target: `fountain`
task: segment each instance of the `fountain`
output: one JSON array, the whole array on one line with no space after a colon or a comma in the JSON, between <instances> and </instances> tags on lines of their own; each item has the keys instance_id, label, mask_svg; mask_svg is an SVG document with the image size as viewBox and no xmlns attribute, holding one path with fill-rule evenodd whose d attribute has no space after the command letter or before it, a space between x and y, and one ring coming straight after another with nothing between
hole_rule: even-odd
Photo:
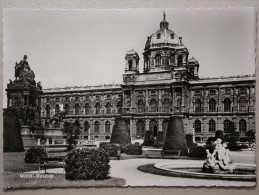
<instances>
[{"instance_id":1,"label":"fountain","mask_svg":"<svg viewBox=\"0 0 259 195\"><path fill-rule=\"evenodd\" d=\"M161 175L164 175L178 177L184 177L206 179L219 179L224 180L247 181L256 181L256 164L249 164L235 163L231 162L229 155L229 150L225 147L227 146L224 142L223 144L221 139L217 139L214 143L214 149L211 154L207 149L207 158L205 162L197 161L182 161L178 163L176 161L173 163L169 161L154 164L154 168L162 170ZM138 167L138 169L146 172L150 172L142 168L146 165ZM159 171L155 173L160 174ZM154 171L150 171L151 174Z\"/></svg>"}]
</instances>

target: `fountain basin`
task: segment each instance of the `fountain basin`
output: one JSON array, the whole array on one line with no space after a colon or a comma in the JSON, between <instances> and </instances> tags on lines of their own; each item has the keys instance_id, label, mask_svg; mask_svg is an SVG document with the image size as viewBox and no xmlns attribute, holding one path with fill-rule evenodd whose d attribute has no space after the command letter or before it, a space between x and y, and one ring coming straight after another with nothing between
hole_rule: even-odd
<instances>
[{"instance_id":1,"label":"fountain basin","mask_svg":"<svg viewBox=\"0 0 259 195\"><path fill-rule=\"evenodd\" d=\"M203 172L202 167L203 169L203 162L195 164L173 164L168 162L166 163L160 163L154 164L154 167L162 170L170 172L172 176L185 177L193 178L208 179L232 180L239 181L256 181L256 165L252 164L235 164L235 168L233 173L226 173L228 172L214 174L216 173L209 173Z\"/></svg>"}]
</instances>

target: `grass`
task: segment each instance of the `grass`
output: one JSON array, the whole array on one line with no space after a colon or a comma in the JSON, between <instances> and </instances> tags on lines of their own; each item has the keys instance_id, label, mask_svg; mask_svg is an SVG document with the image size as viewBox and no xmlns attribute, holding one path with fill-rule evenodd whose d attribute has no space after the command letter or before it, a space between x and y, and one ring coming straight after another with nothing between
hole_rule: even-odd
<instances>
[{"instance_id":1,"label":"grass","mask_svg":"<svg viewBox=\"0 0 259 195\"><path fill-rule=\"evenodd\" d=\"M4 153L3 157L4 161L3 166L3 186L5 189L22 188L38 188L45 187L43 188L62 187L104 187L111 186L109 187L118 186L122 186L126 184L125 179L119 178L115 178L111 177L105 180L84 180L74 181L66 180L64 174L40 174L46 176L51 176L54 178L35 178L36 176L38 174L23 174L26 172L38 170L38 164L26 164L24 161L24 157L25 155L23 151L19 153ZM22 178L21 175L33 176L34 178Z\"/></svg>"}]
</instances>

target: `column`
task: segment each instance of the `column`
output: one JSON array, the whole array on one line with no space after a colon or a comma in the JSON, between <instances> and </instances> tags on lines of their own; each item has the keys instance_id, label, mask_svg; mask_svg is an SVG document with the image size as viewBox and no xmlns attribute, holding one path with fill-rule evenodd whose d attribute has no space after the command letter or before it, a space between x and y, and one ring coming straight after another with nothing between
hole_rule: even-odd
<instances>
[{"instance_id":1,"label":"column","mask_svg":"<svg viewBox=\"0 0 259 195\"><path fill-rule=\"evenodd\" d=\"M161 90L159 90L158 93L159 93L158 102L158 111L161 112L162 110L162 100L161 96L162 98Z\"/></svg>"},{"instance_id":2,"label":"column","mask_svg":"<svg viewBox=\"0 0 259 195\"><path fill-rule=\"evenodd\" d=\"M164 119L158 119L158 132L162 132L162 120Z\"/></svg>"}]
</instances>

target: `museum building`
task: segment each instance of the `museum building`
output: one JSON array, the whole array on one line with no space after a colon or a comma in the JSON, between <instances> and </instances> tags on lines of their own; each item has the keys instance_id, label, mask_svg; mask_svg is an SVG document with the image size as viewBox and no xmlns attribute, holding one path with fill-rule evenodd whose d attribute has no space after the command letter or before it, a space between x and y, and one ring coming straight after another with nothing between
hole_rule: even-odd
<instances>
[{"instance_id":1,"label":"museum building","mask_svg":"<svg viewBox=\"0 0 259 195\"><path fill-rule=\"evenodd\" d=\"M79 139L92 140L109 140L111 136L112 130L116 117L128 118L130 122L130 133L132 138L144 138L145 131L152 131L155 138L159 132L164 132L167 127L169 117L173 115L182 116L184 125L185 134L194 134L197 142L202 141L206 141L208 137L213 137L216 130L227 130L232 120L242 137L247 130L255 130L255 75L247 76L212 78L199 78L199 62L193 57L189 58L189 54L188 49L182 44L182 37L178 37L175 32L169 29L169 23L165 20L165 13L162 22L161 20L159 30L147 37L143 54L144 66L143 73L139 72L139 56L137 52L133 50L127 52L125 58L125 71L123 75L123 83L120 85L113 84L96 86L44 89L41 101L41 121L43 126L51 128L60 128L59 124L49 124L50 117L61 110L67 113L61 126L66 122L72 122L79 120L83 128L83 132Z\"/></svg>"}]
</instances>

